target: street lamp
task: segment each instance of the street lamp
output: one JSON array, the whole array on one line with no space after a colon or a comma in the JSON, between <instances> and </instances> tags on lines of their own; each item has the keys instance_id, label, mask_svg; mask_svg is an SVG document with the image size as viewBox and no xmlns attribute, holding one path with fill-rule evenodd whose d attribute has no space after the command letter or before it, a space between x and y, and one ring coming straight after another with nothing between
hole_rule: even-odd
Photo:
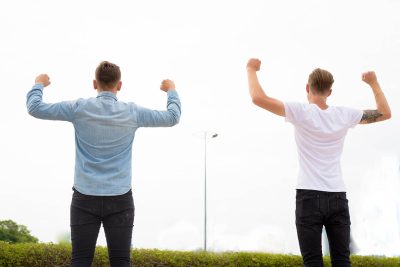
<instances>
[{"instance_id":1,"label":"street lamp","mask_svg":"<svg viewBox=\"0 0 400 267\"><path fill-rule=\"evenodd\" d=\"M215 138L219 135L216 133L209 133L205 131L203 135L204 141L204 251L207 251L207 139L210 139Z\"/></svg>"}]
</instances>

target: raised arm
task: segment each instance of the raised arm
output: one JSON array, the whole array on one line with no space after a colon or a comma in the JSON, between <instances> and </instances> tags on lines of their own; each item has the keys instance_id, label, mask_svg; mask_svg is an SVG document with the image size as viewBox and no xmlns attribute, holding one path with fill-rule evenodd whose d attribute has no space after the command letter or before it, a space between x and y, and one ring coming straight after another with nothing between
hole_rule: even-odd
<instances>
[{"instance_id":1,"label":"raised arm","mask_svg":"<svg viewBox=\"0 0 400 267\"><path fill-rule=\"evenodd\" d=\"M181 114L181 105L179 97L175 89L175 85L173 81L169 80L163 80L160 89L165 92L167 92L168 97L167 104L167 110L163 111L153 110L141 107L137 107L137 112L139 127L170 127L175 125L179 122Z\"/></svg>"},{"instance_id":2,"label":"raised arm","mask_svg":"<svg viewBox=\"0 0 400 267\"><path fill-rule=\"evenodd\" d=\"M72 121L73 113L74 106L76 102L74 101L65 101L57 103L43 103L43 89L51 84L49 76L46 74L41 74L36 77L34 86L32 88L28 93L27 96L26 106L29 114L36 118L48 120L53 120Z\"/></svg>"},{"instance_id":3,"label":"raised arm","mask_svg":"<svg viewBox=\"0 0 400 267\"><path fill-rule=\"evenodd\" d=\"M377 122L386 120L391 118L391 111L389 105L383 92L377 80L375 72L371 71L362 74L362 80L370 86L374 94L376 105L376 110L364 110L363 115L360 121L360 124L365 124Z\"/></svg>"},{"instance_id":4,"label":"raised arm","mask_svg":"<svg viewBox=\"0 0 400 267\"><path fill-rule=\"evenodd\" d=\"M250 59L247 64L247 71L249 91L251 97L254 104L275 114L281 116L285 116L285 111L284 104L280 101L276 99L270 97L266 95L261 86L258 80L257 73L260 69L261 61L257 59Z\"/></svg>"}]
</instances>

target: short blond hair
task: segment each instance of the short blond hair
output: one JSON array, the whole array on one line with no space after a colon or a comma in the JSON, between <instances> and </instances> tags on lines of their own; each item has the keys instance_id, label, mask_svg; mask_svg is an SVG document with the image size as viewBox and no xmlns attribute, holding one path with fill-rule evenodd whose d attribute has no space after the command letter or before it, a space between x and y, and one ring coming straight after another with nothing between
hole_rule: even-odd
<instances>
[{"instance_id":1,"label":"short blond hair","mask_svg":"<svg viewBox=\"0 0 400 267\"><path fill-rule=\"evenodd\" d=\"M313 70L311 74L309 76L308 83L311 90L315 93L319 94L323 94L327 91L331 89L332 85L334 82L333 76L329 71L322 69L318 68L314 70Z\"/></svg>"}]
</instances>

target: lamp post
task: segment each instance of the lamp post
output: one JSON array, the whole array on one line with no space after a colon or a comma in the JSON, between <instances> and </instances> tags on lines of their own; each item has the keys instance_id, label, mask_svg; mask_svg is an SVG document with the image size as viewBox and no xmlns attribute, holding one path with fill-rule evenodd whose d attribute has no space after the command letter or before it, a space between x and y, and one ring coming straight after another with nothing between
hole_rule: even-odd
<instances>
[{"instance_id":1,"label":"lamp post","mask_svg":"<svg viewBox=\"0 0 400 267\"><path fill-rule=\"evenodd\" d=\"M210 139L215 138L219 135L216 133L211 133L213 134L208 133L205 131L203 136L204 140L204 251L207 251L207 139Z\"/></svg>"}]
</instances>

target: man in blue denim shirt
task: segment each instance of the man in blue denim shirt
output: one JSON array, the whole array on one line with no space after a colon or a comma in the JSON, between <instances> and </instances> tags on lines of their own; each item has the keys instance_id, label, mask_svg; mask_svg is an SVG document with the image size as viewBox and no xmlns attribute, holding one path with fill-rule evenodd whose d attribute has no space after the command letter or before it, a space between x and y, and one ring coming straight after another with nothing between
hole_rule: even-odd
<instances>
[{"instance_id":1,"label":"man in blue denim shirt","mask_svg":"<svg viewBox=\"0 0 400 267\"><path fill-rule=\"evenodd\" d=\"M160 89L168 93L167 111L150 110L132 103L119 102L116 96L122 85L120 68L116 65L104 60L97 68L93 84L98 93L97 98L81 99L50 104L42 101L43 89L50 84L50 79L45 73L37 76L34 87L27 93L27 108L30 115L41 119L67 121L72 123L75 129L75 138L76 154L75 163L74 192L71 207L71 225L72 257L71 266L90 266L93 259L94 251L100 226L103 223L107 241L111 266L130 266L130 248L134 215L134 207L131 189L131 175L132 145L136 130L140 127L170 127L176 125L179 121L181 113L181 106L179 97L171 80L163 80Z\"/></svg>"}]
</instances>

